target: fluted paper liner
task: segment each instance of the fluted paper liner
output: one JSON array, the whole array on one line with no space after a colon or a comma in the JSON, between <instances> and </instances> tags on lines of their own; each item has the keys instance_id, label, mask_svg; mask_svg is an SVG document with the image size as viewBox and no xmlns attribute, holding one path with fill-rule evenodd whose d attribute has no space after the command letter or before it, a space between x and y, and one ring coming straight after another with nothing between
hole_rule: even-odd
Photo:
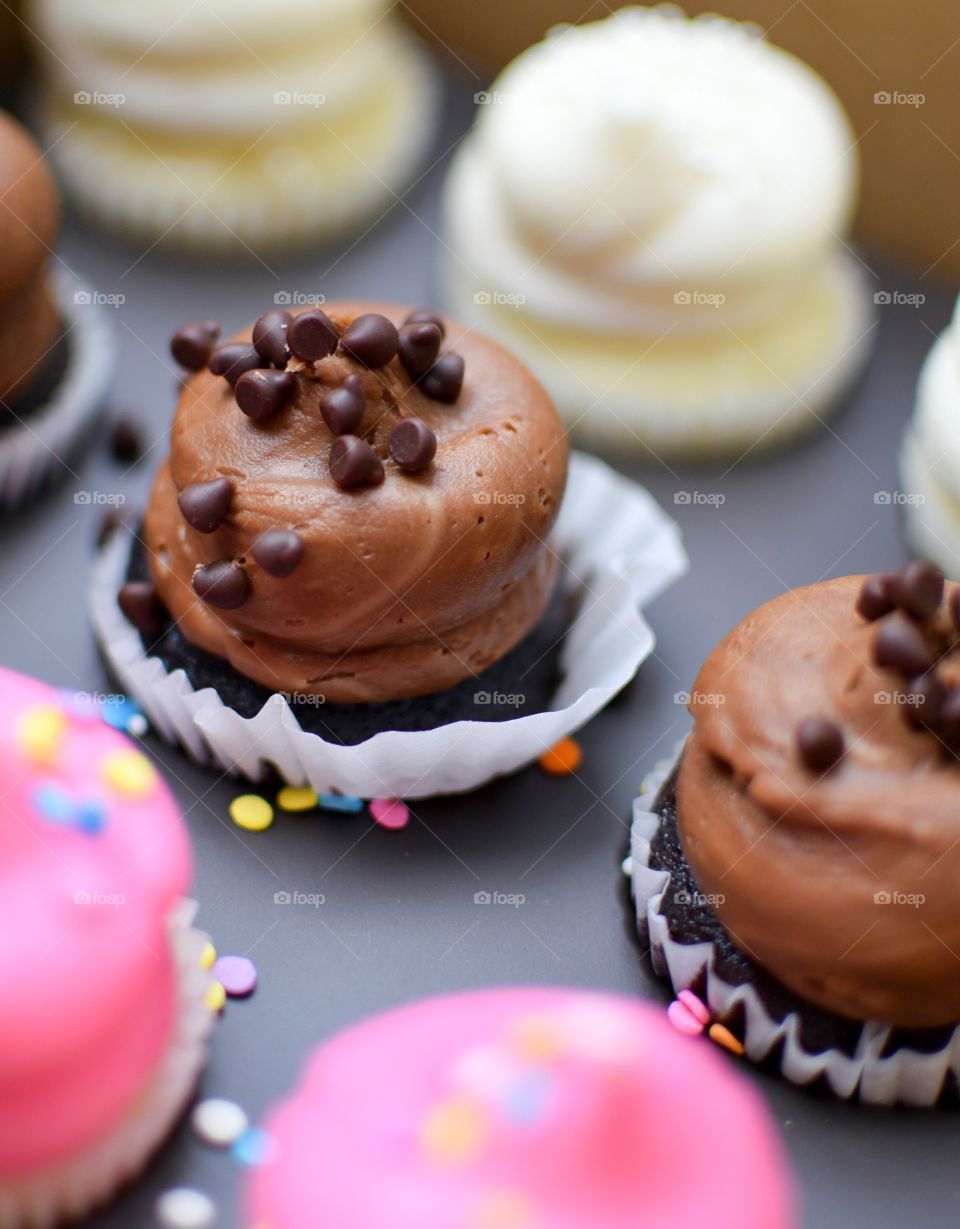
<instances>
[{"instance_id":1,"label":"fluted paper liner","mask_svg":"<svg viewBox=\"0 0 960 1229\"><path fill-rule=\"evenodd\" d=\"M780 1022L773 1019L752 984L729 986L714 969L714 946L709 942L682 944L670 936L668 919L659 911L670 882L670 872L649 867L650 844L661 822L655 806L661 789L676 767L682 747L674 759L660 763L644 782L639 797L634 801L630 855L624 869L631 879L639 933L649 944L654 970L671 983L675 993L705 981L705 1000L714 1016L726 1020L739 1006L745 1020L742 1039L748 1059L761 1063L782 1044L778 1059L781 1075L797 1084L808 1085L821 1076L836 1096L866 1104L928 1106L935 1104L948 1072L960 1073L960 1028L956 1029L946 1047L932 1054L903 1048L885 1056L883 1052L893 1028L878 1021L864 1022L853 1056L834 1050L811 1053L803 1047L798 1014L789 1012Z\"/></svg>"},{"instance_id":2,"label":"fluted paper liner","mask_svg":"<svg viewBox=\"0 0 960 1229\"><path fill-rule=\"evenodd\" d=\"M90 595L91 616L104 654L117 679L167 740L180 743L194 758L260 781L271 763L287 783L368 798L387 796L411 798L466 791L531 762L561 738L583 726L631 680L655 643L640 609L682 575L688 565L677 528L645 490L591 456L573 454L567 489L551 543L564 561L563 582L582 593L578 613L566 635L561 656L562 679L549 710L500 722L459 721L427 731L384 731L353 747L336 745L302 729L283 696L274 694L255 717L245 718L224 705L214 688L195 691L183 670L168 671L160 659L146 656L140 637L118 608L117 593L125 577L132 538L123 530L114 534L94 567Z\"/></svg>"}]
</instances>

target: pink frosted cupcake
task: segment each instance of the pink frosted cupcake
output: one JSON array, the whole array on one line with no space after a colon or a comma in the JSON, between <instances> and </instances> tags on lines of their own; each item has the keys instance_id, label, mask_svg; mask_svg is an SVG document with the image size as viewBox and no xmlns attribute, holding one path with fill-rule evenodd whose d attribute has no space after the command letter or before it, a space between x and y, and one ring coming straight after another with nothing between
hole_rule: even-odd
<instances>
[{"instance_id":1,"label":"pink frosted cupcake","mask_svg":"<svg viewBox=\"0 0 960 1229\"><path fill-rule=\"evenodd\" d=\"M0 761L3 795L0 824L0 1225L5 1229L45 1227L93 1208L142 1165L166 1135L191 1092L203 1062L212 1016L204 1001L210 976L200 968L204 937L190 927L194 905L183 897L191 878L191 853L185 826L173 798L146 757L126 737L100 720L97 705L77 703L35 680L0 669Z\"/></svg>"},{"instance_id":2,"label":"pink frosted cupcake","mask_svg":"<svg viewBox=\"0 0 960 1229\"><path fill-rule=\"evenodd\" d=\"M266 1160L254 1173L247 1198L246 1225L253 1229L524 1229L632 1229L641 1225L710 1225L712 1229L787 1229L795 1224L792 1191L779 1141L757 1095L702 1042L681 1036L653 1006L604 995L554 988L482 991L423 1002L372 1019L326 1043L311 1059L299 1089L268 1116Z\"/></svg>"}]
</instances>

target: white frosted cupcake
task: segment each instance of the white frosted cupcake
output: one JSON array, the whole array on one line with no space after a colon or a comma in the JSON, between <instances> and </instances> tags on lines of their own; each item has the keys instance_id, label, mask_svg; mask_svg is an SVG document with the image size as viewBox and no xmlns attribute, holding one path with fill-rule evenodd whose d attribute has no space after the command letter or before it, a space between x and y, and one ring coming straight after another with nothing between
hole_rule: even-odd
<instances>
[{"instance_id":1,"label":"white frosted cupcake","mask_svg":"<svg viewBox=\"0 0 960 1229\"><path fill-rule=\"evenodd\" d=\"M510 65L482 99L477 125L456 158L447 183L445 213L453 310L509 342L544 380L561 409L589 440L645 444L655 450L711 453L773 442L813 425L853 377L864 357L870 324L857 264L842 242L855 205L858 177L855 137L839 102L824 81L798 59L762 40L753 28L711 16L689 20L672 7L624 9L603 22L559 29Z\"/></svg>"},{"instance_id":2,"label":"white frosted cupcake","mask_svg":"<svg viewBox=\"0 0 960 1229\"><path fill-rule=\"evenodd\" d=\"M283 0L267 6L250 0L215 0L199 5L186 0L131 6L110 0L34 0L26 17L43 44L46 79L45 112L55 140L55 157L64 182L79 204L103 224L146 242L161 240L193 248L237 250L320 241L362 225L388 204L410 176L430 137L432 93L421 53L386 15L386 0Z\"/></svg>"}]
</instances>

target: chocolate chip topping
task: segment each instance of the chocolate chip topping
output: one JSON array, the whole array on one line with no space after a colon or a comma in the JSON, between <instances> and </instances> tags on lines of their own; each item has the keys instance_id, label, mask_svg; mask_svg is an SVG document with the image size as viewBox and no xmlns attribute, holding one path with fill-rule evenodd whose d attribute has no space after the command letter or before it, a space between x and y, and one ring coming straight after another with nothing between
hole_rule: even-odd
<instances>
[{"instance_id":1,"label":"chocolate chip topping","mask_svg":"<svg viewBox=\"0 0 960 1229\"><path fill-rule=\"evenodd\" d=\"M209 605L222 609L235 609L242 605L250 595L250 582L245 572L234 561L220 560L207 565L198 565L193 574L192 583L195 593Z\"/></svg>"},{"instance_id":2,"label":"chocolate chip topping","mask_svg":"<svg viewBox=\"0 0 960 1229\"><path fill-rule=\"evenodd\" d=\"M278 368L284 367L291 354L287 336L288 329L294 318L292 313L283 309L274 309L261 315L254 325L252 332L253 344L259 355Z\"/></svg>"},{"instance_id":3,"label":"chocolate chip topping","mask_svg":"<svg viewBox=\"0 0 960 1229\"><path fill-rule=\"evenodd\" d=\"M287 339L293 353L299 358L305 361L317 361L331 355L338 348L339 336L335 325L325 313L317 307L296 317L287 332Z\"/></svg>"},{"instance_id":4,"label":"chocolate chip topping","mask_svg":"<svg viewBox=\"0 0 960 1229\"><path fill-rule=\"evenodd\" d=\"M867 578L863 583L856 605L857 612L867 620L874 621L891 612L896 606L891 583L894 578L884 575L875 575Z\"/></svg>"},{"instance_id":5,"label":"chocolate chip topping","mask_svg":"<svg viewBox=\"0 0 960 1229\"><path fill-rule=\"evenodd\" d=\"M302 558L304 550L304 544L302 538L295 531L282 529L267 530L257 538L251 549L251 555L263 570L272 576L282 578L292 573Z\"/></svg>"},{"instance_id":6,"label":"chocolate chip topping","mask_svg":"<svg viewBox=\"0 0 960 1229\"><path fill-rule=\"evenodd\" d=\"M259 369L246 372L235 382L235 399L240 409L253 420L262 422L272 418L282 410L294 393L296 382L294 375L284 370L265 370Z\"/></svg>"},{"instance_id":7,"label":"chocolate chip topping","mask_svg":"<svg viewBox=\"0 0 960 1229\"><path fill-rule=\"evenodd\" d=\"M399 355L401 363L412 380L416 381L432 367L438 357L443 336L439 328L432 322L404 324L399 331Z\"/></svg>"},{"instance_id":8,"label":"chocolate chip topping","mask_svg":"<svg viewBox=\"0 0 960 1229\"><path fill-rule=\"evenodd\" d=\"M892 669L908 678L923 674L933 665L934 657L919 626L902 613L897 612L887 617L879 627L873 643L874 662L879 666Z\"/></svg>"},{"instance_id":9,"label":"chocolate chip topping","mask_svg":"<svg viewBox=\"0 0 960 1229\"><path fill-rule=\"evenodd\" d=\"M118 595L118 603L125 616L139 631L148 636L156 636L162 631L166 621L166 613L158 597L156 589L152 582L126 582L121 588Z\"/></svg>"},{"instance_id":10,"label":"chocolate chip topping","mask_svg":"<svg viewBox=\"0 0 960 1229\"><path fill-rule=\"evenodd\" d=\"M437 446L436 436L429 426L419 419L409 417L395 426L389 435L388 446L391 457L400 468L410 472L418 472L424 470L431 462L436 452Z\"/></svg>"},{"instance_id":11,"label":"chocolate chip topping","mask_svg":"<svg viewBox=\"0 0 960 1229\"><path fill-rule=\"evenodd\" d=\"M223 376L230 384L235 384L241 375L248 371L264 367L265 362L251 344L243 343L227 343L216 348L209 358L208 368L214 375Z\"/></svg>"},{"instance_id":12,"label":"chocolate chip topping","mask_svg":"<svg viewBox=\"0 0 960 1229\"><path fill-rule=\"evenodd\" d=\"M172 356L179 365L187 370L196 371L202 370L207 364L215 343L221 332L221 325L212 319L193 323L183 326L173 335L170 345Z\"/></svg>"},{"instance_id":13,"label":"chocolate chip topping","mask_svg":"<svg viewBox=\"0 0 960 1229\"><path fill-rule=\"evenodd\" d=\"M464 362L461 356L449 351L440 357L426 374L419 381L418 386L425 394L435 400L447 403L454 403L460 394L464 377Z\"/></svg>"},{"instance_id":14,"label":"chocolate chip topping","mask_svg":"<svg viewBox=\"0 0 960 1229\"><path fill-rule=\"evenodd\" d=\"M228 512L233 496L233 485L229 478L221 477L210 481L192 484L184 488L178 496L178 505L185 520L198 532L206 534L214 532L222 523Z\"/></svg>"},{"instance_id":15,"label":"chocolate chip topping","mask_svg":"<svg viewBox=\"0 0 960 1229\"><path fill-rule=\"evenodd\" d=\"M340 435L334 442L330 451L330 472L335 481L345 489L380 484L384 478L384 467L371 446L365 441L351 434Z\"/></svg>"},{"instance_id":16,"label":"chocolate chip topping","mask_svg":"<svg viewBox=\"0 0 960 1229\"><path fill-rule=\"evenodd\" d=\"M937 731L938 736L951 752L957 753L960 749L960 689L955 689L949 693L943 703L939 716Z\"/></svg>"},{"instance_id":17,"label":"chocolate chip topping","mask_svg":"<svg viewBox=\"0 0 960 1229\"><path fill-rule=\"evenodd\" d=\"M796 737L797 750L804 764L812 771L819 773L827 772L836 765L844 754L845 744L843 733L837 724L822 717L808 717L797 726Z\"/></svg>"},{"instance_id":18,"label":"chocolate chip topping","mask_svg":"<svg viewBox=\"0 0 960 1229\"><path fill-rule=\"evenodd\" d=\"M893 590L898 605L907 613L920 620L925 620L931 617L940 606L944 590L944 578L942 572L931 564L920 561L910 563L899 578Z\"/></svg>"},{"instance_id":19,"label":"chocolate chip topping","mask_svg":"<svg viewBox=\"0 0 960 1229\"><path fill-rule=\"evenodd\" d=\"M446 333L446 326L442 317L430 308L421 308L414 309L406 318L403 324L408 325L424 323L429 323L435 325L440 331L441 338L445 337Z\"/></svg>"},{"instance_id":20,"label":"chocolate chip topping","mask_svg":"<svg viewBox=\"0 0 960 1229\"><path fill-rule=\"evenodd\" d=\"M377 313L366 313L355 318L345 331L341 342L344 352L361 364L369 368L377 368L385 366L397 355L399 344L399 336L397 328L389 319Z\"/></svg>"},{"instance_id":21,"label":"chocolate chip topping","mask_svg":"<svg viewBox=\"0 0 960 1229\"><path fill-rule=\"evenodd\" d=\"M946 686L934 671L929 672L913 680L907 688L908 703L905 707L905 717L909 725L916 729L925 728L935 731L939 728L943 708L948 694Z\"/></svg>"},{"instance_id":22,"label":"chocolate chip topping","mask_svg":"<svg viewBox=\"0 0 960 1229\"><path fill-rule=\"evenodd\" d=\"M320 411L326 425L334 435L353 434L359 426L365 409L366 397L362 382L358 376L352 375L347 377L341 385L326 392L320 402Z\"/></svg>"},{"instance_id":23,"label":"chocolate chip topping","mask_svg":"<svg viewBox=\"0 0 960 1229\"><path fill-rule=\"evenodd\" d=\"M110 438L110 448L112 456L116 461L126 464L133 464L143 456L144 450L141 434L135 422L126 416L116 420L112 428Z\"/></svg>"}]
</instances>

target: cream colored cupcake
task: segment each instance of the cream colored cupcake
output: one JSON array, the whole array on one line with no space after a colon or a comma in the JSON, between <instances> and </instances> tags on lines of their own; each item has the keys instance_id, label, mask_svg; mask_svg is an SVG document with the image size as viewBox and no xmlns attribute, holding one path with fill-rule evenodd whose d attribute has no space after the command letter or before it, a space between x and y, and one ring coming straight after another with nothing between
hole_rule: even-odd
<instances>
[{"instance_id":1,"label":"cream colored cupcake","mask_svg":"<svg viewBox=\"0 0 960 1229\"><path fill-rule=\"evenodd\" d=\"M543 379L571 423L593 442L644 444L655 450L709 453L773 442L811 425L829 408L862 362L871 325L856 262L843 242L856 200L858 172L854 135L839 102L821 78L794 57L762 40L753 28L715 17L689 19L672 7L624 9L603 22L559 29L515 60L480 100L478 123L456 158L447 183L445 208L450 294L455 312L507 340Z\"/></svg>"},{"instance_id":2,"label":"cream colored cupcake","mask_svg":"<svg viewBox=\"0 0 960 1229\"><path fill-rule=\"evenodd\" d=\"M46 74L45 111L57 166L69 191L84 209L105 225L148 243L160 239L196 249L237 250L318 242L368 223L395 198L425 150L432 128L432 91L421 52L387 15L387 0L278 0L270 5L248 0L171 0L134 6L122 0L34 0L27 19L42 41Z\"/></svg>"}]
</instances>

